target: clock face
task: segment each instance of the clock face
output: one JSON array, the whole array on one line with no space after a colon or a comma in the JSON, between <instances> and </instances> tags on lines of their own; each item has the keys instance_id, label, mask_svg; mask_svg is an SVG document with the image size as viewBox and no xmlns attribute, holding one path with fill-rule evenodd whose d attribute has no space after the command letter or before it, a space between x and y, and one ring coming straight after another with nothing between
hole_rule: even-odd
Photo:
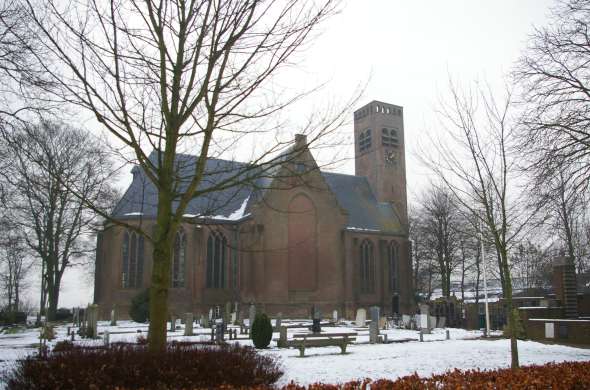
<instances>
[{"instance_id":1,"label":"clock face","mask_svg":"<svg viewBox=\"0 0 590 390\"><path fill-rule=\"evenodd\" d=\"M386 151L385 154L385 162L391 165L396 164L397 160L397 153L394 151Z\"/></svg>"}]
</instances>

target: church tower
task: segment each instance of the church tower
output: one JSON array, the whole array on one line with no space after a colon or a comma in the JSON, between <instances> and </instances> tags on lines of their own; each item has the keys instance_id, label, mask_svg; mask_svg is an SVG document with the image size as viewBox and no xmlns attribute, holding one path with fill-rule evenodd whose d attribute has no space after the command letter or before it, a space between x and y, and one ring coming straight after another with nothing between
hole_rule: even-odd
<instances>
[{"instance_id":1,"label":"church tower","mask_svg":"<svg viewBox=\"0 0 590 390\"><path fill-rule=\"evenodd\" d=\"M407 203L406 180L405 151L403 117L403 107L377 101L373 101L354 112L355 162L355 176L366 176L378 201L383 202L391 202L404 222L407 222Z\"/></svg>"}]
</instances>

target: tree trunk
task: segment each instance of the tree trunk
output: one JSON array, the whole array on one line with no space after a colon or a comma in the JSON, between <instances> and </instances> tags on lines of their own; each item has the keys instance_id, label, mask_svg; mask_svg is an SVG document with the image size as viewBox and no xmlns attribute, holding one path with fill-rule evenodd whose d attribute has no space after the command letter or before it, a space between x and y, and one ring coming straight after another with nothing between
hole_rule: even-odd
<instances>
[{"instance_id":1,"label":"tree trunk","mask_svg":"<svg viewBox=\"0 0 590 390\"><path fill-rule=\"evenodd\" d=\"M172 236L171 232L174 228L173 222L169 219L172 212L171 202L172 197L161 190L159 194L159 207L157 217L157 224L154 236L153 264L150 291L150 318L148 334L149 348L152 351L161 351L165 349L166 345L166 326L168 315L168 289L170 282L170 268L172 249Z\"/></svg>"},{"instance_id":2,"label":"tree trunk","mask_svg":"<svg viewBox=\"0 0 590 390\"><path fill-rule=\"evenodd\" d=\"M518 320L517 318L518 314L517 310L514 310L512 296L512 287L509 264L508 266L507 250L503 247L501 255L502 263L501 274L503 274L504 286L504 298L506 302L506 312L508 323L508 329L510 337L511 355L511 367L513 370L519 368L519 360L517 340L517 330Z\"/></svg>"},{"instance_id":3,"label":"tree trunk","mask_svg":"<svg viewBox=\"0 0 590 390\"><path fill-rule=\"evenodd\" d=\"M47 299L48 302L46 315L47 321L55 321L58 306L59 294L59 289L60 283L53 283L52 286L48 286L48 290Z\"/></svg>"}]
</instances>

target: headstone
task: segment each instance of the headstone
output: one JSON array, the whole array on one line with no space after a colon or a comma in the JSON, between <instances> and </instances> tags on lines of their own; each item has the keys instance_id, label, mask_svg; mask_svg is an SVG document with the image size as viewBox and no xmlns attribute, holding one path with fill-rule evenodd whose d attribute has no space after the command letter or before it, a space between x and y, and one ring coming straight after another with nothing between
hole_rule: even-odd
<instances>
[{"instance_id":1,"label":"headstone","mask_svg":"<svg viewBox=\"0 0 590 390\"><path fill-rule=\"evenodd\" d=\"M447 328L446 333L446 340L450 340L450 332Z\"/></svg>"},{"instance_id":2,"label":"headstone","mask_svg":"<svg viewBox=\"0 0 590 390\"><path fill-rule=\"evenodd\" d=\"M402 314L402 321L405 328L410 328L411 324L411 316L409 315L404 314L403 316Z\"/></svg>"},{"instance_id":3,"label":"headstone","mask_svg":"<svg viewBox=\"0 0 590 390\"><path fill-rule=\"evenodd\" d=\"M369 329L370 343L373 344L378 343L379 331L380 308L377 306L373 306L370 308L370 312L371 320Z\"/></svg>"},{"instance_id":4,"label":"headstone","mask_svg":"<svg viewBox=\"0 0 590 390\"><path fill-rule=\"evenodd\" d=\"M445 328L446 324L446 318L445 316L441 316L440 318L439 316L437 327L440 328Z\"/></svg>"},{"instance_id":5,"label":"headstone","mask_svg":"<svg viewBox=\"0 0 590 390\"><path fill-rule=\"evenodd\" d=\"M311 309L312 324L311 331L314 333L321 333L321 328L320 324L321 320L321 311L314 304Z\"/></svg>"},{"instance_id":6,"label":"headstone","mask_svg":"<svg viewBox=\"0 0 590 390\"><path fill-rule=\"evenodd\" d=\"M108 346L110 341L109 339L110 337L109 338L109 333L108 329L104 331L104 342L105 346Z\"/></svg>"},{"instance_id":7,"label":"headstone","mask_svg":"<svg viewBox=\"0 0 590 390\"><path fill-rule=\"evenodd\" d=\"M419 320L418 321L418 325L420 329L428 329L428 315L426 314L419 314L418 316Z\"/></svg>"},{"instance_id":8,"label":"headstone","mask_svg":"<svg viewBox=\"0 0 590 390\"><path fill-rule=\"evenodd\" d=\"M202 328L209 328L209 318L205 315L203 315L202 314L200 323Z\"/></svg>"},{"instance_id":9,"label":"headstone","mask_svg":"<svg viewBox=\"0 0 590 390\"><path fill-rule=\"evenodd\" d=\"M339 318L338 317L338 310L333 310L333 320L336 324L337 323Z\"/></svg>"},{"instance_id":10,"label":"headstone","mask_svg":"<svg viewBox=\"0 0 590 390\"><path fill-rule=\"evenodd\" d=\"M113 307L110 314L110 326L116 326L117 324L116 310L116 306L113 306Z\"/></svg>"},{"instance_id":11,"label":"headstone","mask_svg":"<svg viewBox=\"0 0 590 390\"><path fill-rule=\"evenodd\" d=\"M209 316L208 317L209 321L212 321L214 318L214 313L213 308L210 308L209 312Z\"/></svg>"},{"instance_id":12,"label":"headstone","mask_svg":"<svg viewBox=\"0 0 590 390\"><path fill-rule=\"evenodd\" d=\"M97 330L98 314L98 305L94 304L88 306L86 310L87 312L87 320L88 322L86 330L86 336L89 338L96 338L98 334Z\"/></svg>"},{"instance_id":13,"label":"headstone","mask_svg":"<svg viewBox=\"0 0 590 390\"><path fill-rule=\"evenodd\" d=\"M419 341L421 342L425 341L423 339L423 330L421 329L419 333Z\"/></svg>"},{"instance_id":14,"label":"headstone","mask_svg":"<svg viewBox=\"0 0 590 390\"><path fill-rule=\"evenodd\" d=\"M381 316L379 320L379 329L386 329L387 327L387 318L383 316Z\"/></svg>"},{"instance_id":15,"label":"headstone","mask_svg":"<svg viewBox=\"0 0 590 390\"><path fill-rule=\"evenodd\" d=\"M546 324L545 322L545 338L555 338L555 334L554 323L547 322Z\"/></svg>"},{"instance_id":16,"label":"headstone","mask_svg":"<svg viewBox=\"0 0 590 390\"><path fill-rule=\"evenodd\" d=\"M282 313L279 312L275 321L275 329L279 331L282 325Z\"/></svg>"},{"instance_id":17,"label":"headstone","mask_svg":"<svg viewBox=\"0 0 590 390\"><path fill-rule=\"evenodd\" d=\"M251 329L252 326L256 315L256 308L254 304L250 304L249 311L249 328Z\"/></svg>"},{"instance_id":18,"label":"headstone","mask_svg":"<svg viewBox=\"0 0 590 390\"><path fill-rule=\"evenodd\" d=\"M364 327L366 324L366 310L363 308L359 308L357 311L356 315L356 319L355 323L357 327Z\"/></svg>"},{"instance_id":19,"label":"headstone","mask_svg":"<svg viewBox=\"0 0 590 390\"><path fill-rule=\"evenodd\" d=\"M238 313L235 312L231 313L231 322L232 324L236 324L237 322L237 314Z\"/></svg>"},{"instance_id":20,"label":"headstone","mask_svg":"<svg viewBox=\"0 0 590 390\"><path fill-rule=\"evenodd\" d=\"M236 300L236 302L234 302L234 309L235 317L234 324L237 325L240 323L241 315L240 317L239 304Z\"/></svg>"},{"instance_id":21,"label":"headstone","mask_svg":"<svg viewBox=\"0 0 590 390\"><path fill-rule=\"evenodd\" d=\"M192 312L190 313L186 313L185 316L185 323L184 336L192 336L193 334L193 314Z\"/></svg>"},{"instance_id":22,"label":"headstone","mask_svg":"<svg viewBox=\"0 0 590 390\"><path fill-rule=\"evenodd\" d=\"M176 317L173 315L171 315L170 324L170 332L174 332L176 329Z\"/></svg>"},{"instance_id":23,"label":"headstone","mask_svg":"<svg viewBox=\"0 0 590 390\"><path fill-rule=\"evenodd\" d=\"M286 348L287 346L287 327L285 326L280 326L279 329L279 340L277 344L278 347L281 348Z\"/></svg>"},{"instance_id":24,"label":"headstone","mask_svg":"<svg viewBox=\"0 0 590 390\"><path fill-rule=\"evenodd\" d=\"M225 325L223 321L223 319L216 319L215 322L215 340L218 344L224 341L224 337Z\"/></svg>"}]
</instances>

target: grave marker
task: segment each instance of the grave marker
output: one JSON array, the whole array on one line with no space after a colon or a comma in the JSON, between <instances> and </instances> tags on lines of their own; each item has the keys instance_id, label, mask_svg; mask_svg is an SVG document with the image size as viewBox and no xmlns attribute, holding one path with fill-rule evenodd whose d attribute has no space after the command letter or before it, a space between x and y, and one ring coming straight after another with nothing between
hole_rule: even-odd
<instances>
[{"instance_id":1,"label":"grave marker","mask_svg":"<svg viewBox=\"0 0 590 390\"><path fill-rule=\"evenodd\" d=\"M359 308L357 311L356 315L356 319L355 323L357 327L364 327L366 324L366 310L363 308Z\"/></svg>"},{"instance_id":2,"label":"grave marker","mask_svg":"<svg viewBox=\"0 0 590 390\"><path fill-rule=\"evenodd\" d=\"M190 313L186 313L185 316L185 323L184 336L192 336L193 334L193 314L192 312Z\"/></svg>"}]
</instances>

